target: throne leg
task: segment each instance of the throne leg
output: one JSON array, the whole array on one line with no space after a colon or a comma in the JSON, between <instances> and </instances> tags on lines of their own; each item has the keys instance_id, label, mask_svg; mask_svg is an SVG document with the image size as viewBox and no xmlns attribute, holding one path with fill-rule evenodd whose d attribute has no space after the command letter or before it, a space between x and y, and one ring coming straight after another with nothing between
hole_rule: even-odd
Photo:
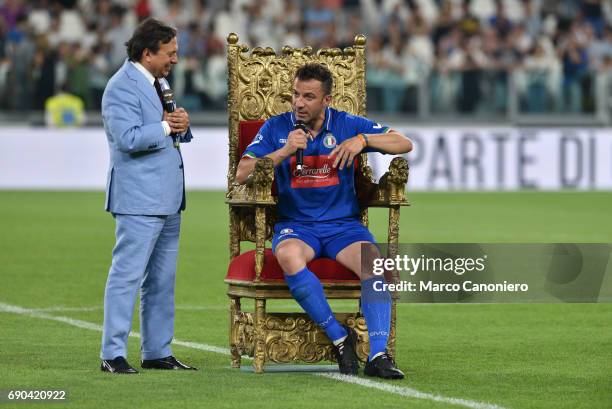
<instances>
[{"instance_id":1,"label":"throne leg","mask_svg":"<svg viewBox=\"0 0 612 409\"><path fill-rule=\"evenodd\" d=\"M266 299L255 299L255 338L255 346L253 366L255 373L264 373L265 353L265 332L264 325L265 315Z\"/></svg>"},{"instance_id":2,"label":"throne leg","mask_svg":"<svg viewBox=\"0 0 612 409\"><path fill-rule=\"evenodd\" d=\"M240 339L237 329L238 324L237 315L241 308L240 298L234 297L230 297L230 312L229 321L230 325L229 332L229 338L231 357L231 368L240 368L241 364L241 356L238 349L238 346Z\"/></svg>"},{"instance_id":3,"label":"throne leg","mask_svg":"<svg viewBox=\"0 0 612 409\"><path fill-rule=\"evenodd\" d=\"M388 352L394 360L396 356L396 300L395 298L392 300L391 313L390 332L387 346Z\"/></svg>"}]
</instances>

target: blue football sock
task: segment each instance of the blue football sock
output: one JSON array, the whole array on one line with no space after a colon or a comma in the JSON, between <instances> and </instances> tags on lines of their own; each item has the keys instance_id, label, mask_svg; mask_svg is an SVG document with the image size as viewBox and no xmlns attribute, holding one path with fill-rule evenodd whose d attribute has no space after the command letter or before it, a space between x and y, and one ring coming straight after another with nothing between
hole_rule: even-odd
<instances>
[{"instance_id":1,"label":"blue football sock","mask_svg":"<svg viewBox=\"0 0 612 409\"><path fill-rule=\"evenodd\" d=\"M285 275L285 279L292 295L313 321L323 328L330 340L335 341L346 336L347 332L336 319L332 312L328 302L324 295L323 288L318 278L306 267L294 275Z\"/></svg>"},{"instance_id":2,"label":"blue football sock","mask_svg":"<svg viewBox=\"0 0 612 409\"><path fill-rule=\"evenodd\" d=\"M372 360L375 355L386 350L387 343L390 329L391 307L391 297L388 291L376 291L376 289L381 289L385 281L383 277L376 276L362 281L361 307L367 326L369 334L370 351L368 360Z\"/></svg>"}]
</instances>

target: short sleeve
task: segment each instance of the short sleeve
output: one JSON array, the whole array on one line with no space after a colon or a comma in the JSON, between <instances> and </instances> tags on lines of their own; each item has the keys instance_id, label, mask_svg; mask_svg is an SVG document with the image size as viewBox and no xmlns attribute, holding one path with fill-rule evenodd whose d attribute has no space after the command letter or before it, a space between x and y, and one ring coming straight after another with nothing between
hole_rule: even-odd
<instances>
[{"instance_id":1,"label":"short sleeve","mask_svg":"<svg viewBox=\"0 0 612 409\"><path fill-rule=\"evenodd\" d=\"M389 126L375 122L367 118L359 116L353 116L354 121L356 126L355 135L360 133L367 134L379 134L386 133L390 130ZM361 152L365 153L372 152L386 153L375 149L367 147Z\"/></svg>"},{"instance_id":2,"label":"short sleeve","mask_svg":"<svg viewBox=\"0 0 612 409\"><path fill-rule=\"evenodd\" d=\"M244 153L243 153L242 157L259 158L263 157L275 151L276 148L273 142L272 133L272 127L270 121L266 121L252 141L246 148Z\"/></svg>"},{"instance_id":3,"label":"short sleeve","mask_svg":"<svg viewBox=\"0 0 612 409\"><path fill-rule=\"evenodd\" d=\"M377 123L365 117L355 116L356 128L356 134L360 133L371 134L380 134L385 133L389 131L390 127L383 124Z\"/></svg>"}]
</instances>

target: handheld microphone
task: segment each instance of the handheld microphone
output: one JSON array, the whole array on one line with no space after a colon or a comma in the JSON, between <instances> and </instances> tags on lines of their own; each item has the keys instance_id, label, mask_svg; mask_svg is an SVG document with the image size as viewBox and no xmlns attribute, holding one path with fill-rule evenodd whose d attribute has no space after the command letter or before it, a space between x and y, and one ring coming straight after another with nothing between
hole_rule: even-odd
<instances>
[{"instance_id":1,"label":"handheld microphone","mask_svg":"<svg viewBox=\"0 0 612 409\"><path fill-rule=\"evenodd\" d=\"M304 151L302 148L298 148L296 152L296 167L297 171L301 173L303 168L303 163ZM308 131L306 127L304 122L300 120L296 120L294 127L294 130L300 129L306 133L308 133Z\"/></svg>"},{"instance_id":2,"label":"handheld microphone","mask_svg":"<svg viewBox=\"0 0 612 409\"><path fill-rule=\"evenodd\" d=\"M176 104L174 99L173 92L169 85L168 81L164 78L158 79L162 93L163 107L166 112L170 113L174 112L176 108ZM180 140L179 135L175 133L170 133L172 138L174 147L178 149Z\"/></svg>"}]
</instances>

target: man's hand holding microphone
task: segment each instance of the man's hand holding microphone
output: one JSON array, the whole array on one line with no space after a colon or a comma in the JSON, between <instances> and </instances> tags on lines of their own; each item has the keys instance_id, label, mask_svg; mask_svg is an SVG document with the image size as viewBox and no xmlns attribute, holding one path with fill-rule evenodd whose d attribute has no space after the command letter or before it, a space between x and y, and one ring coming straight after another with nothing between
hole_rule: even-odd
<instances>
[{"instance_id":1,"label":"man's hand holding microphone","mask_svg":"<svg viewBox=\"0 0 612 409\"><path fill-rule=\"evenodd\" d=\"M288 157L296 153L296 167L298 171L302 171L303 159L303 150L307 148L308 140L314 140L314 138L303 123L298 122L295 126L295 129L288 134L286 143L283 148L283 156Z\"/></svg>"},{"instance_id":2,"label":"man's hand holding microphone","mask_svg":"<svg viewBox=\"0 0 612 409\"><path fill-rule=\"evenodd\" d=\"M162 102L164 110L162 120L167 122L171 131L170 136L172 137L174 146L178 149L180 140L181 135L187 131L189 127L189 117L186 111L182 108L177 107L174 98L173 92L169 85L168 81L164 78L159 78L156 85L161 93Z\"/></svg>"},{"instance_id":3,"label":"man's hand holding microphone","mask_svg":"<svg viewBox=\"0 0 612 409\"><path fill-rule=\"evenodd\" d=\"M190 124L188 112L183 108L178 107L175 111L171 112L164 111L163 116L163 121L167 122L173 134L182 134L186 132Z\"/></svg>"}]
</instances>

